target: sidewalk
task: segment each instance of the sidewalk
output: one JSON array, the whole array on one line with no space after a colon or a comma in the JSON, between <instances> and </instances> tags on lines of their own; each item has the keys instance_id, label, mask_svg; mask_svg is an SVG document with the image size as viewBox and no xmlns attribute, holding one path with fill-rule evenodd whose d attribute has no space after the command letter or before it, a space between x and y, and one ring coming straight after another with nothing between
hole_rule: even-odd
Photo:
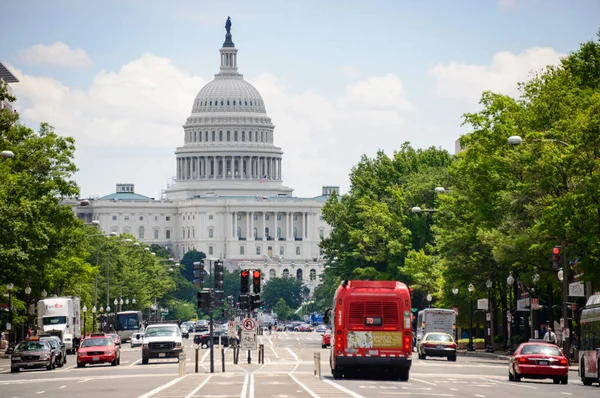
<instances>
[{"instance_id":1,"label":"sidewalk","mask_svg":"<svg viewBox=\"0 0 600 398\"><path fill-rule=\"evenodd\" d=\"M478 358L489 359L503 360L508 362L511 356L502 351L492 352L487 352L483 350L468 351L466 350L457 350L457 356L461 356ZM569 371L574 372L578 372L579 368L577 364L569 366ZM573 363L573 361L570 362Z\"/></svg>"}]
</instances>

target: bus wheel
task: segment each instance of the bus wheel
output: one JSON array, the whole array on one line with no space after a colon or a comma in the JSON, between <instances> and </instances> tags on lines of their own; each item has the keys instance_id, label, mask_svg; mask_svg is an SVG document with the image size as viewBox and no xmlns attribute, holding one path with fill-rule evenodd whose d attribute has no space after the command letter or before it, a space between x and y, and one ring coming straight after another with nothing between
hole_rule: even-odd
<instances>
[{"instance_id":1,"label":"bus wheel","mask_svg":"<svg viewBox=\"0 0 600 398\"><path fill-rule=\"evenodd\" d=\"M400 368L398 369L397 370L397 375L400 381L408 381L409 379L409 368Z\"/></svg>"},{"instance_id":2,"label":"bus wheel","mask_svg":"<svg viewBox=\"0 0 600 398\"><path fill-rule=\"evenodd\" d=\"M333 378L336 379L341 379L343 376L343 372L341 370L333 369L332 372Z\"/></svg>"},{"instance_id":3,"label":"bus wheel","mask_svg":"<svg viewBox=\"0 0 600 398\"><path fill-rule=\"evenodd\" d=\"M593 379L585 377L585 368L584 361L583 358L580 364L579 371L579 372L581 376L581 380L584 386L588 386L592 385L593 381L592 382Z\"/></svg>"}]
</instances>

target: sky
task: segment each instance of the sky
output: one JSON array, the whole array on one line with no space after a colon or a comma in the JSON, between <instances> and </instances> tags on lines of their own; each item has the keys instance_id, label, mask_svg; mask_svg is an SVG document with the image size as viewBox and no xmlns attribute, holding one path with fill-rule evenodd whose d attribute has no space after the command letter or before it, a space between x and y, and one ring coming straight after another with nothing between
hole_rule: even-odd
<instances>
[{"instance_id":1,"label":"sky","mask_svg":"<svg viewBox=\"0 0 600 398\"><path fill-rule=\"evenodd\" d=\"M349 190L349 174L364 154L372 158L380 149L390 156L406 141L416 148L438 147L454 153L456 139L470 130L462 125L462 114L479 110L478 100L485 89L518 97L517 83L576 49L584 41L595 40L600 24L600 1L596 0L352 0L180 1L128 0L93 2L78 0L0 0L0 59L21 81L12 85L22 121L35 130L46 121L60 134L76 138L75 162L79 169L74 177L81 190L81 197L94 197L114 193L116 183L134 183L136 192L158 199L175 175L175 148L183 144L183 127L197 93L220 69L219 49L224 41L226 19L230 15L240 74L260 91L275 128L274 141L284 151L282 168L284 185L294 188L294 197L319 197L323 185L340 185L342 193Z\"/></svg>"}]
</instances>

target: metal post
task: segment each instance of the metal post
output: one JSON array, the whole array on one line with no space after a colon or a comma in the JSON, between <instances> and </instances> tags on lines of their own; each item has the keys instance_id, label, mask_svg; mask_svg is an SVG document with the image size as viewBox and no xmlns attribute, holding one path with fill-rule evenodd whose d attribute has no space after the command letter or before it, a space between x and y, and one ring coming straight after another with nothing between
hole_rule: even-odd
<instances>
[{"instance_id":1,"label":"metal post","mask_svg":"<svg viewBox=\"0 0 600 398\"><path fill-rule=\"evenodd\" d=\"M12 290L12 285L8 290L8 301L9 317L9 321L10 327L8 335L8 345L10 348L12 341L13 327L13 323L12 302L12 294L11 296Z\"/></svg>"},{"instance_id":2,"label":"metal post","mask_svg":"<svg viewBox=\"0 0 600 398\"><path fill-rule=\"evenodd\" d=\"M473 342L473 317L472 298L472 292L468 292L470 293L470 321L469 336L468 351L474 351Z\"/></svg>"},{"instance_id":3,"label":"metal post","mask_svg":"<svg viewBox=\"0 0 600 398\"><path fill-rule=\"evenodd\" d=\"M199 345L195 350L195 373L198 373L199 369Z\"/></svg>"},{"instance_id":4,"label":"metal post","mask_svg":"<svg viewBox=\"0 0 600 398\"><path fill-rule=\"evenodd\" d=\"M492 324L493 318L492 314L491 297L491 288L488 288L488 307L489 321L487 321L488 327L487 333L488 337L488 346L486 351L491 352L493 352L493 348L492 329Z\"/></svg>"},{"instance_id":5,"label":"metal post","mask_svg":"<svg viewBox=\"0 0 600 398\"><path fill-rule=\"evenodd\" d=\"M209 322L210 360L210 373L214 373L214 339L213 319L214 301L213 276L213 261L209 259L209 266L210 278L209 285L211 288L210 292L209 311Z\"/></svg>"},{"instance_id":6,"label":"metal post","mask_svg":"<svg viewBox=\"0 0 600 398\"><path fill-rule=\"evenodd\" d=\"M225 358L224 349L225 348L221 347L222 368L222 372L225 372Z\"/></svg>"},{"instance_id":7,"label":"metal post","mask_svg":"<svg viewBox=\"0 0 600 398\"><path fill-rule=\"evenodd\" d=\"M185 352L182 351L179 356L179 371L178 373L180 377L185 376L186 372L186 357Z\"/></svg>"},{"instance_id":8,"label":"metal post","mask_svg":"<svg viewBox=\"0 0 600 398\"><path fill-rule=\"evenodd\" d=\"M563 336L563 352L569 362L570 360L570 326L568 300L569 278L569 270L567 262L566 243L564 237L561 241L561 248L563 267L562 295L563 305L563 317L564 321ZM567 329L569 332L569 337L565 337L565 332Z\"/></svg>"},{"instance_id":9,"label":"metal post","mask_svg":"<svg viewBox=\"0 0 600 398\"><path fill-rule=\"evenodd\" d=\"M320 353L318 352L314 352L314 375L315 375L320 378L321 378L321 368Z\"/></svg>"}]
</instances>

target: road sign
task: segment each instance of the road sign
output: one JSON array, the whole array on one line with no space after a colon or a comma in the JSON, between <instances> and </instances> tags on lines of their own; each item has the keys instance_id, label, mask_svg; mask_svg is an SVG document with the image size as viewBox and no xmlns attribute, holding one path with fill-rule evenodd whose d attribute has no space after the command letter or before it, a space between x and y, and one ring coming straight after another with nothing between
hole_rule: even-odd
<instances>
[{"instance_id":1,"label":"road sign","mask_svg":"<svg viewBox=\"0 0 600 398\"><path fill-rule=\"evenodd\" d=\"M233 338L237 337L236 324L236 322L234 321L229 321L228 323L227 336L231 338Z\"/></svg>"},{"instance_id":2,"label":"road sign","mask_svg":"<svg viewBox=\"0 0 600 398\"><path fill-rule=\"evenodd\" d=\"M242 325L243 329L246 331L254 331L256 328L256 323L254 319L251 318L247 318L243 320Z\"/></svg>"},{"instance_id":3,"label":"road sign","mask_svg":"<svg viewBox=\"0 0 600 398\"><path fill-rule=\"evenodd\" d=\"M482 298L484 299L478 299L477 302L477 309L480 310L488 310L488 299L486 298Z\"/></svg>"},{"instance_id":4,"label":"road sign","mask_svg":"<svg viewBox=\"0 0 600 398\"><path fill-rule=\"evenodd\" d=\"M537 298L531 298L531 309L534 310L539 310L539 299Z\"/></svg>"},{"instance_id":5,"label":"road sign","mask_svg":"<svg viewBox=\"0 0 600 398\"><path fill-rule=\"evenodd\" d=\"M256 350L257 348L257 343L256 334L255 330L251 331L246 330L242 330L240 346L240 349L244 351L247 350Z\"/></svg>"},{"instance_id":6,"label":"road sign","mask_svg":"<svg viewBox=\"0 0 600 398\"><path fill-rule=\"evenodd\" d=\"M585 288L583 283L581 282L575 282L569 284L569 296L574 297L585 297Z\"/></svg>"}]
</instances>

